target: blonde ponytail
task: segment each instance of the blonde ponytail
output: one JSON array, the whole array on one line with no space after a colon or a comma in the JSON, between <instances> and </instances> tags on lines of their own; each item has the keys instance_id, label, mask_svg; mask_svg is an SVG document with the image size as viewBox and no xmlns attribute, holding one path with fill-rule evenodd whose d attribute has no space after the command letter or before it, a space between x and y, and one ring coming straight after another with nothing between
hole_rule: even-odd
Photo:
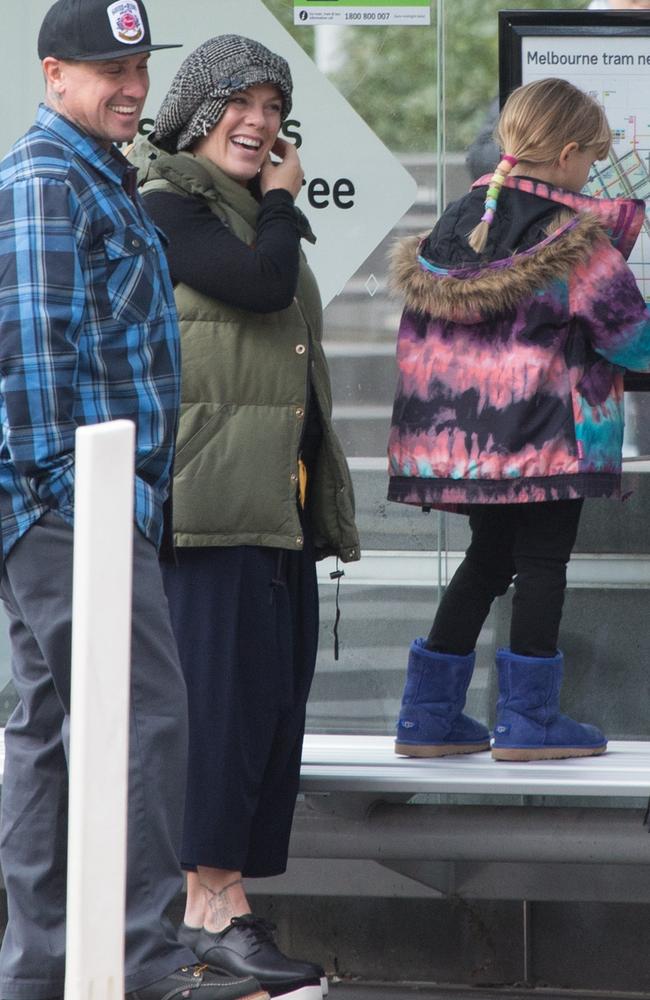
<instances>
[{"instance_id":1,"label":"blonde ponytail","mask_svg":"<svg viewBox=\"0 0 650 1000\"><path fill-rule=\"evenodd\" d=\"M485 210L480 221L469 234L468 239L469 244L475 252L481 253L486 246L489 228L494 219L498 198L507 175L518 162L518 158L510 154L505 154L497 166L488 186L485 204Z\"/></svg>"},{"instance_id":2,"label":"blonde ponytail","mask_svg":"<svg viewBox=\"0 0 650 1000\"><path fill-rule=\"evenodd\" d=\"M505 178L514 165L518 163L530 166L533 177L537 167L555 165L565 145L574 141L580 150L591 149L594 159L604 159L609 153L612 137L604 110L593 98L568 81L557 78L546 78L523 85L510 94L501 113L497 129L497 140L500 149L507 150L491 179L485 203L485 210L480 222L468 236L470 246L479 254L484 250L490 226L494 218L497 201Z\"/></svg>"}]
</instances>

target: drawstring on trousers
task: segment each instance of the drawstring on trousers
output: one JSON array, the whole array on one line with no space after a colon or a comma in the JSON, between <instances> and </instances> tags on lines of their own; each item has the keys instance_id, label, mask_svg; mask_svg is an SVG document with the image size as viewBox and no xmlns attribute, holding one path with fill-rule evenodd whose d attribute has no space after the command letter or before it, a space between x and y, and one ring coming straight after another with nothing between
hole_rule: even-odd
<instances>
[{"instance_id":1,"label":"drawstring on trousers","mask_svg":"<svg viewBox=\"0 0 650 1000\"><path fill-rule=\"evenodd\" d=\"M285 573L286 551L283 549L278 549L275 574L270 583L270 591L269 604L273 605L275 598L276 591L281 587L286 587L286 571Z\"/></svg>"}]
</instances>

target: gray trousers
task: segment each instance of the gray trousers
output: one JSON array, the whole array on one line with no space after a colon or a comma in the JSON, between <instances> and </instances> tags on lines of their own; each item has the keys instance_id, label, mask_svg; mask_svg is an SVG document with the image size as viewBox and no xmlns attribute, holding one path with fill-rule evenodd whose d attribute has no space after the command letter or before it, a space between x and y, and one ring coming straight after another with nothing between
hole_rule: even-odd
<instances>
[{"instance_id":1,"label":"gray trousers","mask_svg":"<svg viewBox=\"0 0 650 1000\"><path fill-rule=\"evenodd\" d=\"M0 816L0 861L7 891L8 924L0 952L0 995L7 1000L41 1000L62 995L64 983L68 771L66 755L70 697L71 602L73 531L60 517L49 513L30 529L9 553L0 585L0 595L9 616L13 679L20 701L5 729L6 757ZM132 654L130 725L125 965L127 992L154 982L178 967L196 962L192 953L178 943L164 911L182 886L177 856L182 824L187 745L186 694L172 633L155 548L136 529L134 543ZM101 872L97 872L98 902L101 906Z\"/></svg>"}]
</instances>

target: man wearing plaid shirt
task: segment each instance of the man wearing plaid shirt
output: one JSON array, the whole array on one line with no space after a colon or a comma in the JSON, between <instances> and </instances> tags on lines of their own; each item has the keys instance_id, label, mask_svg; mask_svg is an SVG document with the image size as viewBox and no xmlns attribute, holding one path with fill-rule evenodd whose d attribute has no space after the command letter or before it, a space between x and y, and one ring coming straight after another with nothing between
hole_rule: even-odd
<instances>
[{"instance_id":1,"label":"man wearing plaid shirt","mask_svg":"<svg viewBox=\"0 0 650 1000\"><path fill-rule=\"evenodd\" d=\"M69 709L74 465L74 436L76 427L126 417L136 426L132 654L126 938L126 990L132 1000L172 998L199 988L203 1000L267 997L252 978L232 979L210 973L178 942L164 912L182 884L176 854L183 811L187 737L184 687L156 559L163 528L163 504L168 494L179 400L179 348L173 292L161 244L136 192L135 171L113 144L134 137L148 88L147 60L153 47L141 0L57 0L46 16L38 39L47 97L34 125L0 163L0 512L3 566L0 594L10 621L13 679L20 700L5 730L6 757L0 830L0 855L8 899L9 920L0 955L0 995L7 1000L44 1000L62 996L64 983L67 774L65 744Z\"/></svg>"}]
</instances>

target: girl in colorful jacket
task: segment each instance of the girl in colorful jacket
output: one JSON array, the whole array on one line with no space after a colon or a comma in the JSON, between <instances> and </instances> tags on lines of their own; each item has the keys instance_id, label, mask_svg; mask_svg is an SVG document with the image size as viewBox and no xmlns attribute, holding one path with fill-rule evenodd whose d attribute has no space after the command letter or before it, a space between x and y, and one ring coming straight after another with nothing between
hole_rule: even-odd
<instances>
[{"instance_id":1,"label":"girl in colorful jacket","mask_svg":"<svg viewBox=\"0 0 650 1000\"><path fill-rule=\"evenodd\" d=\"M520 87L507 99L497 131L504 154L493 176L479 179L468 194L448 207L427 239L404 240L396 250L394 282L406 301L398 338L399 377L389 444L389 500L468 514L472 539L464 560L444 593L428 637L413 641L397 732L396 753L411 756L438 756L490 749L488 729L461 713L474 665L476 641L495 597L515 582L509 648L497 650L499 695L492 753L496 759L525 760L602 754L607 738L595 726L579 723L558 711L563 659L557 645L569 561L585 497L620 496L623 425L623 369L644 370L650 366L650 314L626 261L644 221L643 201L597 199L579 195L593 163L608 154L612 138L602 107L567 81L549 78Z\"/></svg>"}]
</instances>

